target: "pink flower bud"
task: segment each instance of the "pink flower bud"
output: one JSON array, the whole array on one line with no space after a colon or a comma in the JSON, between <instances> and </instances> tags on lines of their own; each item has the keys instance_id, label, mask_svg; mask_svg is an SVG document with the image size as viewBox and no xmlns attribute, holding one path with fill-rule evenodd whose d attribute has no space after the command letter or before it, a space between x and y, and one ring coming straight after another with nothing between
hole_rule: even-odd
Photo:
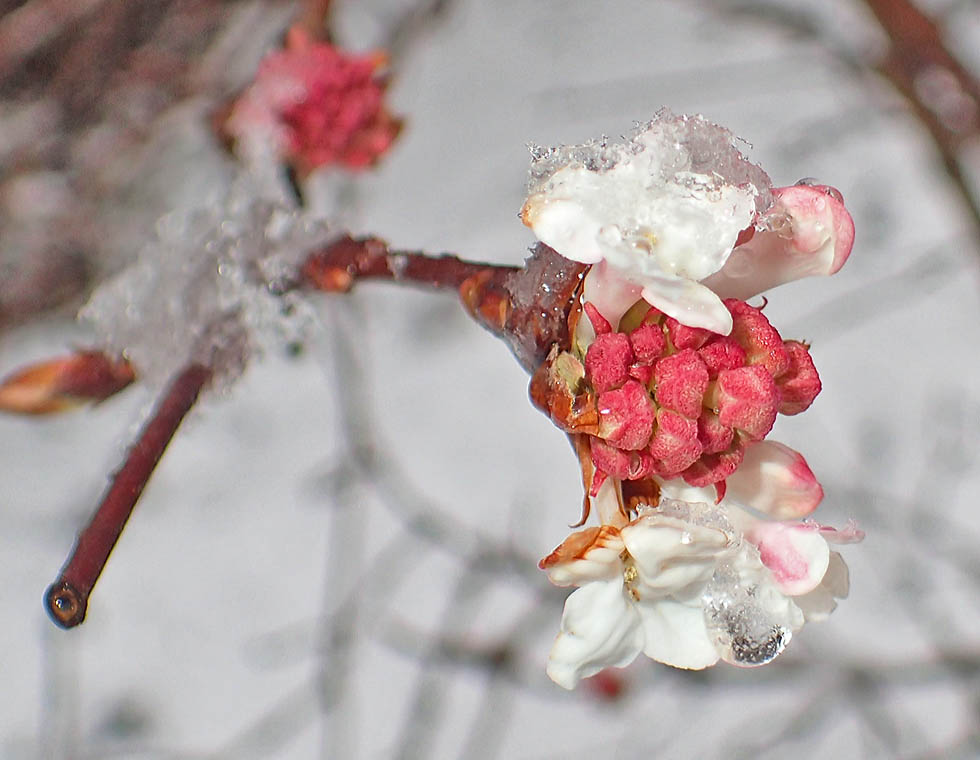
<instances>
[{"instance_id":1,"label":"pink flower bud","mask_svg":"<svg viewBox=\"0 0 980 760\"><path fill-rule=\"evenodd\" d=\"M604 318L592 302L587 301L584 305L584 310L590 321L596 334L601 335L612 332L612 327L609 321Z\"/></svg>"},{"instance_id":2,"label":"pink flower bud","mask_svg":"<svg viewBox=\"0 0 980 760\"><path fill-rule=\"evenodd\" d=\"M779 334L760 310L736 299L726 299L725 303L733 318L733 328L730 336L746 351L746 363L750 365L763 365L773 377L779 377L790 368L790 359Z\"/></svg>"},{"instance_id":3,"label":"pink flower bud","mask_svg":"<svg viewBox=\"0 0 980 760\"><path fill-rule=\"evenodd\" d=\"M668 316L665 322L672 345L679 351L688 348L697 349L704 345L714 334L710 331L703 328L687 326Z\"/></svg>"},{"instance_id":4,"label":"pink flower bud","mask_svg":"<svg viewBox=\"0 0 980 760\"><path fill-rule=\"evenodd\" d=\"M585 359L586 375L593 388L599 393L622 386L629 378L629 368L633 361L633 354L628 336L624 334L611 332L598 335L587 351Z\"/></svg>"},{"instance_id":5,"label":"pink flower bud","mask_svg":"<svg viewBox=\"0 0 980 760\"><path fill-rule=\"evenodd\" d=\"M721 484L719 491L719 499L724 496L724 481L735 472L743 460L745 448L740 439L736 437L731 447L723 452L704 455L681 473L682 477L689 485L697 487L705 487L712 484Z\"/></svg>"},{"instance_id":6,"label":"pink flower bud","mask_svg":"<svg viewBox=\"0 0 980 760\"><path fill-rule=\"evenodd\" d=\"M769 433L775 421L779 397L775 382L764 366L756 365L743 367L732 370L723 370L718 377L714 394L718 413L721 424L740 430L752 440L761 440Z\"/></svg>"},{"instance_id":7,"label":"pink flower bud","mask_svg":"<svg viewBox=\"0 0 980 760\"><path fill-rule=\"evenodd\" d=\"M654 464L652 456L647 451L625 451L608 444L600 438L592 436L590 440L591 455L593 463L597 470L590 493L593 497L597 494L599 488L607 475L622 480L638 480L652 475Z\"/></svg>"},{"instance_id":8,"label":"pink flower bud","mask_svg":"<svg viewBox=\"0 0 980 760\"><path fill-rule=\"evenodd\" d=\"M723 451L729 447L733 440L734 432L732 428L721 423L719 416L710 410L704 409L697 421L698 431L698 439L702 446L705 454L713 454Z\"/></svg>"},{"instance_id":9,"label":"pink flower bud","mask_svg":"<svg viewBox=\"0 0 980 760\"><path fill-rule=\"evenodd\" d=\"M728 336L716 336L697 351L699 355L706 365L711 379L715 379L720 371L727 369L735 369L742 366L746 363L746 356L745 352L734 339Z\"/></svg>"},{"instance_id":10,"label":"pink flower bud","mask_svg":"<svg viewBox=\"0 0 980 760\"><path fill-rule=\"evenodd\" d=\"M629 339L637 362L644 365L652 365L663 354L666 347L666 339L660 326L656 324L642 324L629 334Z\"/></svg>"},{"instance_id":11,"label":"pink flower bud","mask_svg":"<svg viewBox=\"0 0 980 760\"><path fill-rule=\"evenodd\" d=\"M704 394L708 387L709 379L707 367L698 355L693 349L686 349L675 354L658 360L655 366L656 398L658 404L681 414L689 418L696 419L700 414Z\"/></svg>"},{"instance_id":12,"label":"pink flower bud","mask_svg":"<svg viewBox=\"0 0 980 760\"><path fill-rule=\"evenodd\" d=\"M657 413L657 427L650 443L649 452L655 461L655 469L658 474L666 478L674 477L695 462L702 453L702 446L698 439L697 422L667 409L662 408Z\"/></svg>"},{"instance_id":13,"label":"pink flower bud","mask_svg":"<svg viewBox=\"0 0 980 760\"><path fill-rule=\"evenodd\" d=\"M621 388L600 393L597 400L599 415L599 436L612 445L625 450L636 450L644 448L649 441L653 428L655 410L649 394L645 387L635 380L628 380Z\"/></svg>"},{"instance_id":14,"label":"pink flower bud","mask_svg":"<svg viewBox=\"0 0 980 760\"><path fill-rule=\"evenodd\" d=\"M797 341L785 341L784 345L790 360L790 368L776 380L780 396L778 411L786 415L794 415L806 410L821 391L821 381L806 345Z\"/></svg>"}]
</instances>

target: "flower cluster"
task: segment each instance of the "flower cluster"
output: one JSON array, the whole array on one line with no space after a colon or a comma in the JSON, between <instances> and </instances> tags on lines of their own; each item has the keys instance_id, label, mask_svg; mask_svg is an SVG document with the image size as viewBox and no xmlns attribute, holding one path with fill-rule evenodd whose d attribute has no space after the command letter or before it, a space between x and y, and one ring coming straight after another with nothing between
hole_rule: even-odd
<instances>
[{"instance_id":1,"label":"flower cluster","mask_svg":"<svg viewBox=\"0 0 980 760\"><path fill-rule=\"evenodd\" d=\"M779 413L794 415L808 408L822 387L806 343L783 340L760 310L734 298L723 302L733 318L732 334L725 336L687 326L641 300L622 317L616 332L589 301L584 305L596 335L585 352L568 351L557 354L542 366L536 387L543 391L542 403L557 424L568 432L589 434L591 456L596 472L590 493L594 496L607 475L622 480L641 480L653 475L665 479L682 478L691 486L715 485L722 496L726 479L742 463L747 445L766 438ZM575 419L569 419L566 412L575 409Z\"/></svg>"},{"instance_id":2,"label":"flower cluster","mask_svg":"<svg viewBox=\"0 0 980 760\"><path fill-rule=\"evenodd\" d=\"M596 505L601 525L576 532L540 563L555 584L580 586L567 600L561 631L552 651L548 674L566 688L608 666L624 666L642 652L661 662L681 668L704 668L721 659L737 665L759 665L774 659L805 621L825 617L847 591L847 567L827 543L861 540L856 527L840 532L803 520L822 500L822 488L801 454L766 438L778 413L793 415L808 409L822 387L807 344L782 338L762 311L746 301L771 287L804 276L835 273L847 260L853 240L853 224L836 189L805 182L773 189L766 174L743 156L730 132L699 117L676 117L664 111L621 144L603 142L534 151L529 194L521 216L541 240L567 258L590 265L569 324L570 345L555 348L532 378L531 397L573 439L581 461L586 495L585 519Z\"/></svg>"},{"instance_id":3,"label":"flower cluster","mask_svg":"<svg viewBox=\"0 0 980 760\"><path fill-rule=\"evenodd\" d=\"M270 54L262 61L254 81L236 101L224 126L225 132L246 152L263 152L271 145L279 156L293 165L301 177L321 166L337 165L350 169L362 169L371 165L388 150L401 128L401 121L390 114L384 106L385 80L381 74L386 62L384 54L353 56L326 43L313 41L299 26L289 30L285 49Z\"/></svg>"}]
</instances>

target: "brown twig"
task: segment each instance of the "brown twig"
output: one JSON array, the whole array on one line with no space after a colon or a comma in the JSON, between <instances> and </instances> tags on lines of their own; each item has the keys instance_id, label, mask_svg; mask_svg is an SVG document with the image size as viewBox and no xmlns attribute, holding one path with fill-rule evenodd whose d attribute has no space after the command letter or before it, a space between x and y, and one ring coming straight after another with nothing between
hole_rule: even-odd
<instances>
[{"instance_id":1,"label":"brown twig","mask_svg":"<svg viewBox=\"0 0 980 760\"><path fill-rule=\"evenodd\" d=\"M312 253L305 262L302 272L305 281L317 289L327 292L348 292L358 280L375 279L399 281L440 289L459 289L465 281L475 276L489 272L494 280L502 283L507 275L517 272L520 268L465 261L452 254L431 255L416 251L391 250L386 242L375 237L355 238L344 236L320 251Z\"/></svg>"},{"instance_id":2,"label":"brown twig","mask_svg":"<svg viewBox=\"0 0 980 760\"><path fill-rule=\"evenodd\" d=\"M976 225L980 229L980 203L963 172L961 150L966 142L980 138L980 85L972 74L949 50L936 23L909 0L864 0L891 41L891 46L887 56L876 67L909 101L919 118L929 131L950 176L967 205Z\"/></svg>"},{"instance_id":3,"label":"brown twig","mask_svg":"<svg viewBox=\"0 0 980 760\"><path fill-rule=\"evenodd\" d=\"M450 254L434 256L418 252L392 250L381 239L344 237L321 251L311 254L304 264L302 275L306 283L325 292L348 292L359 279L378 279L404 282L440 289L457 289L464 306L473 318L496 335L506 340L524 368L533 373L543 361L552 346L566 343L569 310L579 289L587 266L566 259L544 244L538 244L523 268L468 262Z\"/></svg>"},{"instance_id":4,"label":"brown twig","mask_svg":"<svg viewBox=\"0 0 980 760\"><path fill-rule=\"evenodd\" d=\"M179 373L165 392L159 404L134 445L127 454L123 466L117 473L90 523L81 533L75 547L59 577L48 589L45 596L46 607L55 623L64 628L75 627L84 620L89 596L103 569L124 527L152 473L181 422L212 375L211 370L201 364L190 364Z\"/></svg>"}]
</instances>

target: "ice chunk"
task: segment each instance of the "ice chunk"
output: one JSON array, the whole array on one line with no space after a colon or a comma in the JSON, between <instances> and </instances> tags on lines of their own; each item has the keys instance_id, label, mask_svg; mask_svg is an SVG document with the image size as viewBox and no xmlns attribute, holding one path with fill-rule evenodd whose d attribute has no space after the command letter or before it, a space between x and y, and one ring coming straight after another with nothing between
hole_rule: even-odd
<instances>
[{"instance_id":1,"label":"ice chunk","mask_svg":"<svg viewBox=\"0 0 980 760\"><path fill-rule=\"evenodd\" d=\"M216 385L226 385L241 373L251 355L275 341L300 340L313 321L313 311L289 285L305 255L330 238L326 227L280 205L258 198L239 185L224 201L188 214L169 215L158 222L156 238L145 247L136 263L98 288L78 316L93 326L105 351L131 359L141 378L154 385L164 382L180 367L193 360L213 367Z\"/></svg>"},{"instance_id":2,"label":"ice chunk","mask_svg":"<svg viewBox=\"0 0 980 760\"><path fill-rule=\"evenodd\" d=\"M651 121L637 124L625 138L625 143L612 143L605 137L578 145L551 147L531 146L532 163L529 174L528 195L547 191L554 175L564 169L583 169L600 175L642 155L642 162L649 170L649 183L664 188L671 184L689 188L705 183L716 189L722 185L754 189L756 212L761 215L772 205L771 180L763 169L747 159L739 148L739 139L730 130L709 121L700 115L675 115L668 109L662 109Z\"/></svg>"},{"instance_id":3,"label":"ice chunk","mask_svg":"<svg viewBox=\"0 0 980 760\"><path fill-rule=\"evenodd\" d=\"M611 144L605 139L581 145L533 149L528 194L520 216L540 240L568 258L586 265L605 263L614 276L640 289L645 300L685 324L727 334L731 329L731 318L718 296L700 282L723 268L743 230L757 223L772 202L771 182L764 171L743 157L731 132L698 116L676 116L664 110L655 119L636 128L622 144ZM596 268L602 278L609 279L609 272Z\"/></svg>"},{"instance_id":4,"label":"ice chunk","mask_svg":"<svg viewBox=\"0 0 980 760\"><path fill-rule=\"evenodd\" d=\"M793 601L779 592L759 558L758 551L750 545L743 543L729 559L719 563L702 595L706 627L723 660L737 666L752 667L767 664L783 651L793 635L804 623L803 614Z\"/></svg>"}]
</instances>

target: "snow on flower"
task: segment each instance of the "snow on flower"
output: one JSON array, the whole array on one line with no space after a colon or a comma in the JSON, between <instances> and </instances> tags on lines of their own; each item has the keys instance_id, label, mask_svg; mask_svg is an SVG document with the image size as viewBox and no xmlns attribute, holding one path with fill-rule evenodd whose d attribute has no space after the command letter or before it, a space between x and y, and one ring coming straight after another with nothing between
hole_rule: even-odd
<instances>
[{"instance_id":1,"label":"snow on flower","mask_svg":"<svg viewBox=\"0 0 980 760\"><path fill-rule=\"evenodd\" d=\"M263 154L271 147L281 157L291 162L302 176L321 166L338 165L351 169L361 169L372 165L390 147L401 127L401 122L387 111L384 104L385 81L381 74L386 59L383 54L355 56L323 42L314 41L298 26L288 31L286 49L271 53L262 61L255 79L234 104L223 129L247 155Z\"/></svg>"},{"instance_id":2,"label":"snow on flower","mask_svg":"<svg viewBox=\"0 0 980 760\"><path fill-rule=\"evenodd\" d=\"M847 258L853 241L853 225L836 190L812 184L773 189L765 172L742 155L731 132L698 116L675 116L665 110L649 123L636 128L623 145L604 141L534 151L527 199L521 217L542 241L569 259L594 265L586 278L585 296L613 326L639 297L682 324L728 335L733 324L723 298L743 300L790 279L836 272Z\"/></svg>"},{"instance_id":3,"label":"snow on flower","mask_svg":"<svg viewBox=\"0 0 980 760\"><path fill-rule=\"evenodd\" d=\"M838 553L831 551L821 527L812 523L762 521L729 502L713 505L663 499L658 506L640 505L633 520L621 526L607 524L574 533L539 564L557 586L579 586L566 601L561 627L549 657L548 675L567 690L607 667L625 667L641 653L659 662L683 669L704 669L720 660L746 668L766 664L778 656L807 620L824 619L848 590L847 569Z\"/></svg>"}]
</instances>

